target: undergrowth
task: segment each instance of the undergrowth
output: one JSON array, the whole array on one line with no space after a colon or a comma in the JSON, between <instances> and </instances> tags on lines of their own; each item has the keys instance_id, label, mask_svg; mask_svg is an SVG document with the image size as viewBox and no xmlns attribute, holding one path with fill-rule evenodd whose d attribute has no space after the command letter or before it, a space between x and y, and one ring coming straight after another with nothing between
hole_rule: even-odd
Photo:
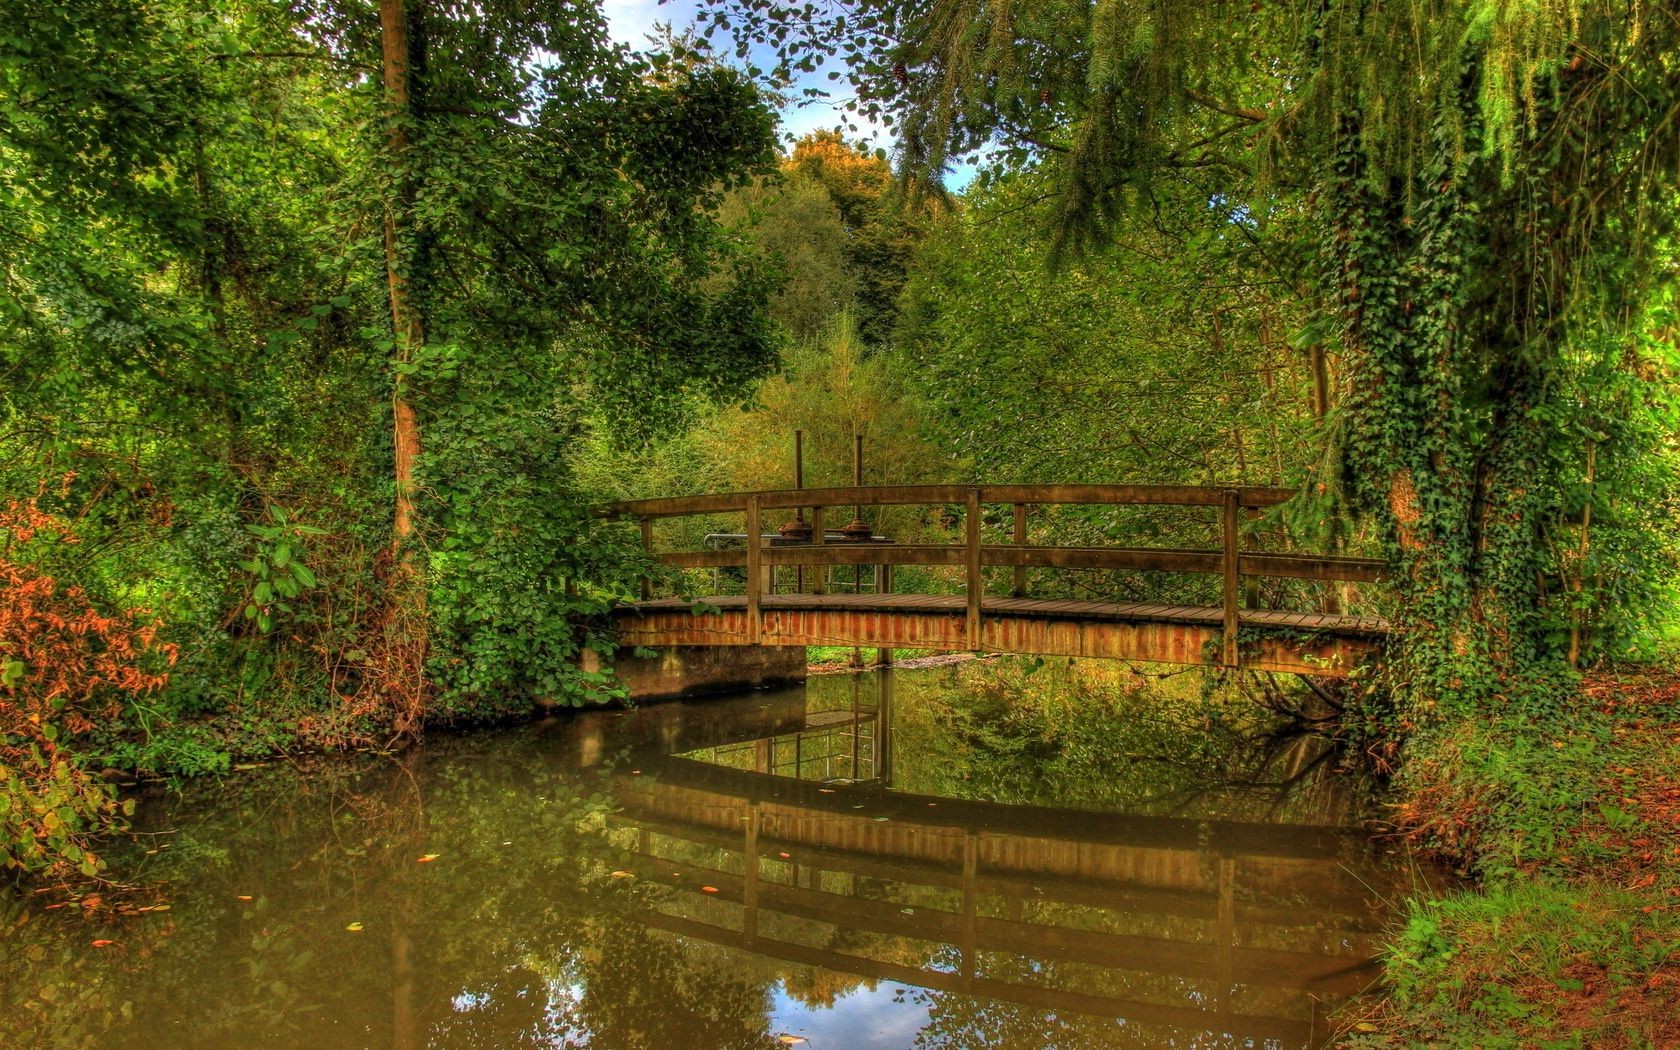
<instances>
[{"instance_id":1,"label":"undergrowth","mask_svg":"<svg viewBox=\"0 0 1680 1050\"><path fill-rule=\"evenodd\" d=\"M1419 841L1456 859L1480 886L1432 901L1413 901L1387 952L1386 977L1391 995L1367 1015L1350 1019L1349 1046L1664 1048L1680 1046L1680 674L1668 670L1588 677L1577 712L1550 723L1463 722L1416 746L1404 779L1406 798L1397 816Z\"/></svg>"}]
</instances>

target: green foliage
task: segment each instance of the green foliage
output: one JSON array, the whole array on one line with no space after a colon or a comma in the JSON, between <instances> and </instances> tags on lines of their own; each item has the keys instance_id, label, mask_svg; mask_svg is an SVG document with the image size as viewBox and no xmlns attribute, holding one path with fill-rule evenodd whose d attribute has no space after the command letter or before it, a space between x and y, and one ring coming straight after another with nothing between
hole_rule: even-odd
<instances>
[{"instance_id":1,"label":"green foliage","mask_svg":"<svg viewBox=\"0 0 1680 1050\"><path fill-rule=\"evenodd\" d=\"M786 8L723 1L714 15L797 65L827 54L848 58L863 112L900 122L910 175L936 178L945 161L991 144L999 168L1043 179L1044 225L1100 260L1115 245L1146 246L1149 232L1174 233L1175 202L1215 202L1225 239L1252 245L1251 266L1303 324L1299 344L1333 355L1337 393L1311 455L1329 466L1307 476L1316 514L1373 531L1394 561L1405 631L1392 682L1406 697L1395 730L1508 700L1539 710L1563 695L1569 624L1589 618L1606 629L1581 650L1625 652L1651 590L1623 596L1614 577L1565 564L1583 477L1569 463L1587 418L1642 419L1623 431L1617 478L1591 499L1670 498L1653 462L1653 431L1671 433L1661 370L1636 364L1648 300L1670 271L1663 240L1673 221L1680 138L1666 133L1678 95L1667 65L1679 31L1669 9L1601 3L1138 5L856 3L842 21L812 24ZM1575 382L1596 358L1629 383L1604 400ZM1646 522L1638 562L1656 571L1670 558ZM1183 239L1169 251L1201 258L1208 243Z\"/></svg>"},{"instance_id":2,"label":"green foliage","mask_svg":"<svg viewBox=\"0 0 1680 1050\"><path fill-rule=\"evenodd\" d=\"M838 210L826 189L815 179L796 173L738 189L725 199L718 212L719 221L730 227L741 229L757 249L777 260L785 277L771 300L770 314L797 343L817 339L834 317L855 307L858 279L846 259L846 235Z\"/></svg>"},{"instance_id":3,"label":"green foliage","mask_svg":"<svg viewBox=\"0 0 1680 1050\"><path fill-rule=\"evenodd\" d=\"M565 467L586 414L653 429L761 374L775 360L761 263L711 218L723 194L773 164L772 116L744 77L614 46L595 4L410 4L412 110L386 113L376 7L334 2L289 8L260 3L110 2L75 9L23 0L0 28L0 236L0 444L0 495L35 492L41 478L74 475L46 504L78 522L76 548L32 552L30 567L81 587L104 608L152 607L184 656L166 690L127 706L76 745L104 762L186 772L225 767L230 755L388 739L395 668L386 641L413 608L392 563L393 395L414 409L422 438L420 543L434 718L482 717L527 710L533 700L598 698L611 692L606 676L571 664L581 646L605 647L588 617L632 589L634 546L586 519L592 497ZM412 348L393 331L384 233L390 223L400 274L427 338ZM394 129L410 148L393 154Z\"/></svg>"}]
</instances>

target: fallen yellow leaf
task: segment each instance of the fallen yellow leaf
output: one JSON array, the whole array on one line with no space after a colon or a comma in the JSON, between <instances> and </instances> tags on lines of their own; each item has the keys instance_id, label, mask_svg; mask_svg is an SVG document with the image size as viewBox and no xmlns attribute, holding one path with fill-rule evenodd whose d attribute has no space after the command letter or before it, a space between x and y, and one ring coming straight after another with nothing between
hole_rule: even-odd
<instances>
[{"instance_id":1,"label":"fallen yellow leaf","mask_svg":"<svg viewBox=\"0 0 1680 1050\"><path fill-rule=\"evenodd\" d=\"M439 858L440 854L426 854L421 856L417 859L417 863L428 863L434 861Z\"/></svg>"},{"instance_id":2,"label":"fallen yellow leaf","mask_svg":"<svg viewBox=\"0 0 1680 1050\"><path fill-rule=\"evenodd\" d=\"M359 922L352 922L345 927L345 929L350 932L363 932L363 924Z\"/></svg>"},{"instance_id":3,"label":"fallen yellow leaf","mask_svg":"<svg viewBox=\"0 0 1680 1050\"><path fill-rule=\"evenodd\" d=\"M615 878L624 878L633 877L633 873L626 870L615 870L610 873L610 877Z\"/></svg>"}]
</instances>

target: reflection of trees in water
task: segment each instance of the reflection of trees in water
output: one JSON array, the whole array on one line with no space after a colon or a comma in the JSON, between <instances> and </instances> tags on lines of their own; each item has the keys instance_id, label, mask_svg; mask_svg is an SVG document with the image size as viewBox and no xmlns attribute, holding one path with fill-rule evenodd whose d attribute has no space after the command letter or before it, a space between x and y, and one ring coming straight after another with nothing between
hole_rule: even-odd
<instances>
[{"instance_id":1,"label":"reflection of trees in water","mask_svg":"<svg viewBox=\"0 0 1680 1050\"><path fill-rule=\"evenodd\" d=\"M642 918L650 907L727 925L740 909L691 885L679 891L621 875L636 831L610 828L611 780L576 772L576 760L610 759L615 743L576 724L435 741L404 757L299 762L187 788L178 803L142 807L140 831L170 831L146 874L172 884L174 910L118 929L112 950L89 951L89 927L9 901L0 911L9 951L0 962L0 1042L152 1046L163 1031L182 1044L524 1045L537 1044L768 1046L771 989L816 1008L879 981L650 930ZM1230 690L1204 691L1195 677L1138 678L1121 665L1050 664L1030 673L1023 661L992 661L951 672L898 677L896 788L1025 804L1326 822L1351 805L1333 773L1334 752L1318 739L1276 735L1277 717ZM933 1010L924 1045L999 1046L1219 1045L1062 1011L947 992L912 992ZM765 910L759 935L908 968L956 974L961 961L952 945ZM981 949L981 976L1085 992L1181 1003L1191 993L1176 979ZM985 894L979 896L980 917L1170 939L1194 939L1186 918ZM823 870L817 888L914 911L963 912L961 890ZM706 735L661 715L659 737L692 745L786 731L788 713L755 700L746 722ZM711 847L693 846L693 869L742 870ZM826 687L846 693L828 707L847 709L854 680L813 682L819 710Z\"/></svg>"},{"instance_id":2,"label":"reflection of trees in water","mask_svg":"<svg viewBox=\"0 0 1680 1050\"><path fill-rule=\"evenodd\" d=\"M144 874L168 885L173 910L102 934L87 924L50 921L26 901L4 901L9 945L0 967L6 1023L28 1022L6 1045L156 1045L163 1034L178 1045L455 1045L564 1045L569 1037L605 1045L768 1046L766 1003L775 968L752 971L697 955L675 939L651 932L638 920L648 895L631 880L615 879L603 816L612 804L596 782L568 771L533 735L500 734L478 742L441 740L401 758L309 761L187 787L179 800L151 800L141 808L142 831L173 830ZM118 942L104 952L87 948L89 938L104 935Z\"/></svg>"},{"instance_id":3,"label":"reflection of trees in water","mask_svg":"<svg viewBox=\"0 0 1680 1050\"><path fill-rule=\"evenodd\" d=\"M964 664L936 674L898 679L895 787L917 792L1032 804L1118 809L1136 813L1332 824L1356 820L1366 799L1365 785L1341 772L1337 746L1314 726L1280 712L1280 697L1309 711L1322 702L1312 693L1291 694L1274 680L1240 676L1221 682L1198 670L1147 675L1119 662L1003 659Z\"/></svg>"}]
</instances>

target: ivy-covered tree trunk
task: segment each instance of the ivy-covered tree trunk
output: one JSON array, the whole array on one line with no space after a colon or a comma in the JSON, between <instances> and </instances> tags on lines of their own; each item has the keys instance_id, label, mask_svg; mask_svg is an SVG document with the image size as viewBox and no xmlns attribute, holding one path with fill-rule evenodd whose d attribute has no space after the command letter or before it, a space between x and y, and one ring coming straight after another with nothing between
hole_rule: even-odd
<instances>
[{"instance_id":1,"label":"ivy-covered tree trunk","mask_svg":"<svg viewBox=\"0 0 1680 1050\"><path fill-rule=\"evenodd\" d=\"M1543 295L1516 302L1510 289L1535 287L1530 260L1501 249L1501 229L1521 221L1520 188L1503 187L1495 161L1478 153L1476 115L1466 86L1460 123L1438 125L1435 157L1410 178L1378 175L1356 115L1344 122L1341 148L1329 166L1325 197L1327 276L1351 377L1349 440L1343 456L1349 491L1380 526L1396 571L1402 632L1393 652L1393 681L1401 686L1400 729L1418 729L1508 702L1544 705L1561 670L1543 612L1544 526L1559 513L1557 479L1547 474L1547 430L1537 420L1562 328L1541 323L1548 307Z\"/></svg>"},{"instance_id":2,"label":"ivy-covered tree trunk","mask_svg":"<svg viewBox=\"0 0 1680 1050\"><path fill-rule=\"evenodd\" d=\"M388 616L380 666L392 710L393 727L399 735L410 736L419 732L424 711L427 628L425 584L415 552L415 468L421 452L421 429L406 386L409 367L425 344L425 325L410 282L413 259L412 245L406 245L414 227L413 145L409 129L418 118L413 77L415 42L410 31L409 0L379 0L384 95L386 106L388 163L393 174L384 226L386 273L393 334L392 367L392 420L394 503Z\"/></svg>"}]
</instances>

